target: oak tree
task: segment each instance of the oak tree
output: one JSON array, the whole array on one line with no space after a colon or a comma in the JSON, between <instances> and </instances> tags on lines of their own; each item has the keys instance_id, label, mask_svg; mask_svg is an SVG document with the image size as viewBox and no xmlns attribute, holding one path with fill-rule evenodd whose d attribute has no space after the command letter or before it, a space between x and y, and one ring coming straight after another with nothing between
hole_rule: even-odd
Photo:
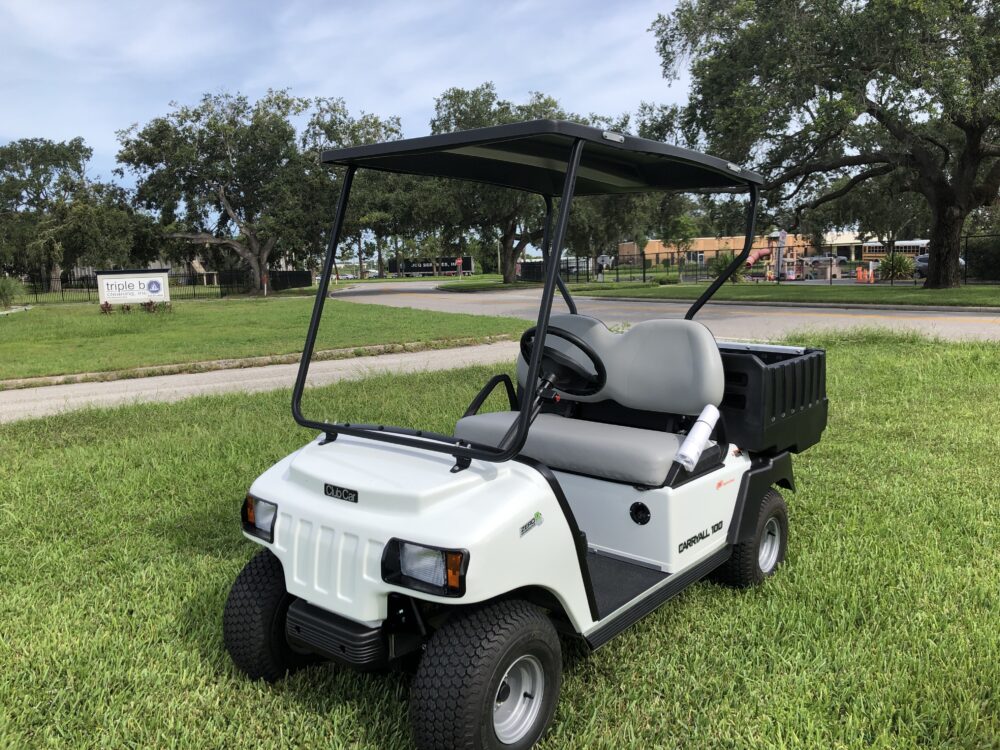
<instances>
[{"instance_id":1,"label":"oak tree","mask_svg":"<svg viewBox=\"0 0 1000 750\"><path fill-rule=\"evenodd\" d=\"M304 167L292 118L305 112L310 101L292 96L286 91L271 91L254 103L242 94L206 94L196 106L173 105L172 111L145 124L120 131L118 161L137 176L137 201L144 207L159 212L162 223L170 228L167 236L197 244L221 246L238 255L251 273L255 287L260 288L270 259L289 226L298 218Z\"/></svg>"},{"instance_id":2,"label":"oak tree","mask_svg":"<svg viewBox=\"0 0 1000 750\"><path fill-rule=\"evenodd\" d=\"M902 188L923 196L931 215L928 288L958 285L960 238L966 218L976 209L996 202L1000 188L1000 5L986 0L842 0L745 2L741 0L681 0L673 12L658 17L653 25L665 73L672 77L688 61L693 87L681 122L692 142L732 160L754 166L765 175L772 203L794 203L797 208L814 208L841 197L870 180L891 175Z\"/></svg>"}]
</instances>

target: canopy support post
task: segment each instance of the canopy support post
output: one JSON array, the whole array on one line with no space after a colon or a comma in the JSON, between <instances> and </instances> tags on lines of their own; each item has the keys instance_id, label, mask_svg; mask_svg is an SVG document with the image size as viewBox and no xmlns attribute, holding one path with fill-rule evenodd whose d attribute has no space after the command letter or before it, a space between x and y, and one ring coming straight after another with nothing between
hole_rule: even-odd
<instances>
[{"instance_id":1,"label":"canopy support post","mask_svg":"<svg viewBox=\"0 0 1000 750\"><path fill-rule=\"evenodd\" d=\"M712 282L708 288L691 306L685 315L685 320L691 320L701 308L735 272L744 263L750 254L754 238L759 189L757 185L749 184L750 196L747 210L746 233L744 246L742 251L722 273Z\"/></svg>"}]
</instances>

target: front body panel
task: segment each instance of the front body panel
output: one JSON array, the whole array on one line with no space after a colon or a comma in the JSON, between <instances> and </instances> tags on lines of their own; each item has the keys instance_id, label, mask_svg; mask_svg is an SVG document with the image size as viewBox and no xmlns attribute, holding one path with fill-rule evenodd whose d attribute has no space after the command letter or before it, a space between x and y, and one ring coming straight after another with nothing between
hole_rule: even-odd
<instances>
[{"instance_id":1,"label":"front body panel","mask_svg":"<svg viewBox=\"0 0 1000 750\"><path fill-rule=\"evenodd\" d=\"M319 439L270 468L250 487L253 495L278 504L274 543L269 546L283 564L288 592L315 605L358 622L373 626L386 617L386 596L393 590L421 599L455 605L488 600L522 587L535 586L549 590L559 601L580 633L593 624L572 535L552 490L538 471L517 461L498 464L475 461L464 472L450 473L453 460L444 455L341 436L338 440L322 445ZM460 598L444 598L385 583L381 575L381 556L386 543L394 537L435 547L469 550L465 595ZM356 502L329 495L327 485L356 492Z\"/></svg>"}]
</instances>

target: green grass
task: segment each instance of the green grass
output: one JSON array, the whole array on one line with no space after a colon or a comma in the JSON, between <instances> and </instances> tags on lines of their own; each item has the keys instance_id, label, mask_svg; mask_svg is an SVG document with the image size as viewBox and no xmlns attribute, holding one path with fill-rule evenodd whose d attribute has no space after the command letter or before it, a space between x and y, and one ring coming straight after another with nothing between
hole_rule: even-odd
<instances>
[{"instance_id":1,"label":"green grass","mask_svg":"<svg viewBox=\"0 0 1000 750\"><path fill-rule=\"evenodd\" d=\"M118 370L136 367L301 352L312 307L310 299L272 298L175 303L170 314L148 314L136 308L129 314L101 315L97 305L38 306L28 311L0 317L0 380L58 374ZM444 313L327 300L316 348L335 349L380 344L425 342L521 333L525 323L509 318Z\"/></svg>"},{"instance_id":2,"label":"green grass","mask_svg":"<svg viewBox=\"0 0 1000 750\"><path fill-rule=\"evenodd\" d=\"M927 290L904 282L895 286L882 285L826 285L786 283L747 283L727 284L714 295L714 300L774 302L785 301L808 303L819 302L861 304L976 306L1000 307L1000 285L976 285L944 290ZM694 300L703 292L707 284L642 285L626 287L623 283L602 289L600 284L590 285L588 295L656 299Z\"/></svg>"},{"instance_id":3,"label":"green grass","mask_svg":"<svg viewBox=\"0 0 1000 750\"><path fill-rule=\"evenodd\" d=\"M560 708L543 749L632 747L784 749L801 748L996 748L1000 737L1000 507L995 427L1000 421L1000 359L995 344L947 344L865 333L804 339L829 348L830 424L822 442L795 460L798 493L789 493L791 539L787 564L761 589L739 592L704 583L693 587L595 654L568 659ZM221 643L221 612L231 581L256 548L239 535L238 505L255 475L311 437L290 419L287 390L263 395L201 398L176 405L147 405L87 412L0 427L0 580L0 747L408 748L406 721L407 678L401 674L365 675L330 667L313 668L275 686L247 682L234 671ZM346 419L449 429L491 370L477 369L342 383L311 393L311 409Z\"/></svg>"},{"instance_id":4,"label":"green grass","mask_svg":"<svg viewBox=\"0 0 1000 750\"><path fill-rule=\"evenodd\" d=\"M449 281L439 284L436 288L443 291L467 293L486 291L501 291L522 288L536 288L540 286L538 282L516 281L510 284L504 284L501 277L492 279L481 279L477 278Z\"/></svg>"},{"instance_id":5,"label":"green grass","mask_svg":"<svg viewBox=\"0 0 1000 750\"><path fill-rule=\"evenodd\" d=\"M439 277L425 276L423 277L403 277L397 278L393 277L385 278L370 277L363 279L343 279L335 285L332 280L330 284L331 290L359 284L384 283L432 282L436 280L449 277L437 276ZM490 282L501 282L503 277L499 274L476 274L471 277L464 277L464 283L479 284ZM275 294L281 296L288 296L315 295L318 286L285 289Z\"/></svg>"}]
</instances>

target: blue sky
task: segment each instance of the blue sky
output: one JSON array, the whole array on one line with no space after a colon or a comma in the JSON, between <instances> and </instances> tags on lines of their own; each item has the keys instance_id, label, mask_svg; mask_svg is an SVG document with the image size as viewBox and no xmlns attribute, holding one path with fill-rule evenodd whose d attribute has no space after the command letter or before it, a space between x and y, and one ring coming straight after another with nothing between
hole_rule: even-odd
<instances>
[{"instance_id":1,"label":"blue sky","mask_svg":"<svg viewBox=\"0 0 1000 750\"><path fill-rule=\"evenodd\" d=\"M268 89L289 87L297 96L343 96L350 110L401 115L406 136L426 135L435 97L450 86L470 87L492 79L503 97L522 101L532 89L553 95L571 112L613 114L635 110L641 101L676 102L686 99L686 81L669 83L662 77L649 26L658 13L671 10L673 0L621 2L565 1L482 2L373 0L368 2L161 2L0 0L0 143L27 136L64 140L80 134L95 151L90 176L107 178L115 163L115 131L167 112L170 101L192 103L207 91L240 91L255 97Z\"/></svg>"}]
</instances>

